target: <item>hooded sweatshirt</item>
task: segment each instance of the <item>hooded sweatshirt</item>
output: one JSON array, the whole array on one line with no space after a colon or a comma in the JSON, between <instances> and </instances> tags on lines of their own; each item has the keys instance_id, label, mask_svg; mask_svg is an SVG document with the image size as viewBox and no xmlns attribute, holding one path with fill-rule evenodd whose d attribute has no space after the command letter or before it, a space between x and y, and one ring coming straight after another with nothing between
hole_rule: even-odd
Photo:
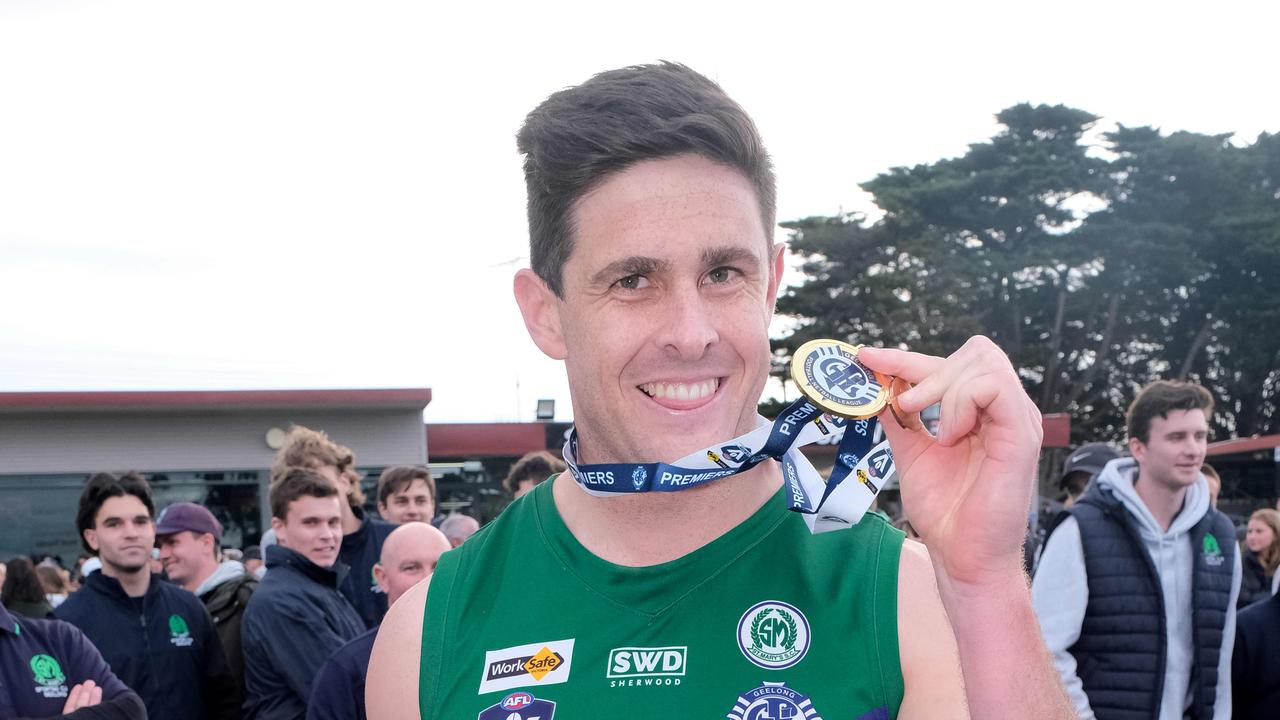
<instances>
[{"instance_id":1,"label":"hooded sweatshirt","mask_svg":"<svg viewBox=\"0 0 1280 720\"><path fill-rule=\"evenodd\" d=\"M1130 457L1111 461L1093 481L1111 490L1134 520L1159 576L1165 612L1166 656L1159 720L1180 720L1187 704L1193 664L1192 574L1195 555L1188 533L1209 510L1209 489L1202 475L1188 488L1181 511L1175 516L1168 530L1163 529L1133 488L1138 464ZM1079 717L1083 720L1095 719L1077 672L1076 660L1069 650L1079 639L1089 597L1088 582L1079 526L1074 517L1069 517L1052 533L1044 548L1032 586L1032 601L1046 642ZM1231 710L1230 671L1235 628L1234 609L1242 577L1239 553L1235 554L1231 595L1218 666L1217 699L1214 706L1214 720L1229 720Z\"/></svg>"}]
</instances>

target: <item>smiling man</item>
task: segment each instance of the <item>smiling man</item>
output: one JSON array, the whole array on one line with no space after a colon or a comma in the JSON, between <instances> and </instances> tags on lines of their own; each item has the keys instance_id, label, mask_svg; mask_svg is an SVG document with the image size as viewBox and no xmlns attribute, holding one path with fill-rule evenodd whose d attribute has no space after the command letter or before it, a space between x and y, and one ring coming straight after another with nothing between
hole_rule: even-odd
<instances>
[{"instance_id":1,"label":"smiling man","mask_svg":"<svg viewBox=\"0 0 1280 720\"><path fill-rule=\"evenodd\" d=\"M1039 417L1005 356L988 340L974 339L948 359L890 350L862 352L866 365L916 384L898 403L909 414L940 401L945 408L938 438L886 422L909 512L929 551L870 514L854 527L814 536L803 517L786 509L782 467L771 459L678 492L641 492L604 496L589 484L645 483L644 463L668 462L728 443L762 423L755 412L772 362L768 332L783 266L784 247L773 242L775 189L770 161L752 121L716 84L682 65L667 63L613 70L551 96L529 115L517 141L525 157L532 269L518 272L513 289L530 335L545 354L565 362L572 396L578 465L610 463L629 472L566 472L539 486L454 552L446 554L432 580L409 591L384 620L368 675L367 699L370 718L706 718L849 718L1070 717L1070 710L1034 622L1020 552L1040 436Z\"/></svg>"},{"instance_id":2,"label":"smiling man","mask_svg":"<svg viewBox=\"0 0 1280 720\"><path fill-rule=\"evenodd\" d=\"M273 481L270 491L272 525L279 543L266 548L267 573L246 607L242 630L246 685L245 720L299 720L304 717L314 678L329 655L365 630L363 620L338 588L349 569L337 561L342 538L342 500L334 482L306 468L292 468Z\"/></svg>"},{"instance_id":3,"label":"smiling man","mask_svg":"<svg viewBox=\"0 0 1280 720\"><path fill-rule=\"evenodd\" d=\"M238 700L240 696L210 616L196 596L162 580L149 571L155 537L152 493L146 480L131 472L120 477L100 472L89 479L80 499L76 522L84 547L101 558L101 571L88 575L81 590L71 594L55 611L55 616L80 628L122 681L141 697L151 718L239 718Z\"/></svg>"},{"instance_id":4,"label":"smiling man","mask_svg":"<svg viewBox=\"0 0 1280 720\"><path fill-rule=\"evenodd\" d=\"M1131 457L1109 461L1045 544L1033 586L1034 604L1049 647L1080 718L1149 717L1170 720L1186 717L1225 719L1231 717L1231 661L1241 568L1232 522L1211 506L1209 488L1201 472L1214 400L1206 389L1193 383L1158 381L1142 389L1128 409L1126 420Z\"/></svg>"}]
</instances>

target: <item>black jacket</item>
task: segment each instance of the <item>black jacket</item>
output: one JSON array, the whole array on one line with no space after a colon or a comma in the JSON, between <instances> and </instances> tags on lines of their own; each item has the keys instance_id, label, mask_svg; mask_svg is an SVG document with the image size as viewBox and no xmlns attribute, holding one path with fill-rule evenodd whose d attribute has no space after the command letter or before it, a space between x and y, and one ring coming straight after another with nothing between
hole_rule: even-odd
<instances>
[{"instance_id":1,"label":"black jacket","mask_svg":"<svg viewBox=\"0 0 1280 720\"><path fill-rule=\"evenodd\" d=\"M212 617L218 635L222 643L229 667L236 681L241 701L245 695L244 666L241 632L244 611L259 581L253 574L246 572L240 576L223 582L199 597Z\"/></svg>"},{"instance_id":2,"label":"black jacket","mask_svg":"<svg viewBox=\"0 0 1280 720\"><path fill-rule=\"evenodd\" d=\"M398 526L373 517L366 517L362 509L356 507L353 512L362 522L360 528L342 538L338 560L350 569L339 588L362 618L366 628L378 627L387 610L386 595L377 585L372 573L373 566L379 562L382 546L387 536Z\"/></svg>"},{"instance_id":3,"label":"black jacket","mask_svg":"<svg viewBox=\"0 0 1280 720\"><path fill-rule=\"evenodd\" d=\"M130 598L116 579L97 571L86 578L81 589L69 596L55 611L56 617L76 625L99 650L115 674L141 697L152 720L228 720L239 718L236 687L210 616L195 595L152 575L147 592L140 598Z\"/></svg>"},{"instance_id":4,"label":"black jacket","mask_svg":"<svg viewBox=\"0 0 1280 720\"><path fill-rule=\"evenodd\" d=\"M1269 598L1271 594L1271 578L1267 576L1265 569L1255 553L1244 546L1242 552L1242 581L1237 603L1237 607L1242 609L1256 602Z\"/></svg>"},{"instance_id":5,"label":"black jacket","mask_svg":"<svg viewBox=\"0 0 1280 720\"><path fill-rule=\"evenodd\" d=\"M1274 720L1280 712L1280 595L1271 597L1240 612L1237 617L1236 638L1232 660L1232 684L1233 717L1237 720Z\"/></svg>"},{"instance_id":6,"label":"black jacket","mask_svg":"<svg viewBox=\"0 0 1280 720\"><path fill-rule=\"evenodd\" d=\"M245 716L247 720L291 720L304 718L312 683L324 662L334 651L365 630L362 619L338 589L347 569L340 562L331 569L318 566L299 553L278 544L267 547L265 560L268 571L249 601L243 620L242 631L246 686Z\"/></svg>"}]
</instances>

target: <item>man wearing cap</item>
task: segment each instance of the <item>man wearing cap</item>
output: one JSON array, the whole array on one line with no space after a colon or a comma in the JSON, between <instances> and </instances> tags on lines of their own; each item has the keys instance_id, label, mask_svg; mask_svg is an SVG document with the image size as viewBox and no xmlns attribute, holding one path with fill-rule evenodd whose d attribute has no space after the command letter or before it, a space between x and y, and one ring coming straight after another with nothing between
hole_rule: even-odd
<instances>
[{"instance_id":1,"label":"man wearing cap","mask_svg":"<svg viewBox=\"0 0 1280 720\"><path fill-rule=\"evenodd\" d=\"M1107 443L1096 442L1082 445L1070 455L1064 465L1058 485L1068 494L1063 507L1070 507L1082 496L1090 481L1111 461L1121 456Z\"/></svg>"},{"instance_id":2,"label":"man wearing cap","mask_svg":"<svg viewBox=\"0 0 1280 720\"><path fill-rule=\"evenodd\" d=\"M1213 399L1206 389L1194 383L1158 381L1142 389L1125 413L1130 457L1113 459L1105 464L1046 542L1031 592L1041 629L1079 718L1228 719L1231 713L1231 659L1235 629L1235 608L1241 580L1241 564L1232 523L1210 505L1209 488L1200 470L1205 456ZM1068 462L1068 474L1089 472L1105 454L1080 448Z\"/></svg>"},{"instance_id":3,"label":"man wearing cap","mask_svg":"<svg viewBox=\"0 0 1280 720\"><path fill-rule=\"evenodd\" d=\"M241 696L244 692L244 668L241 638L241 624L244 610L258 582L256 577L247 572L243 564L234 560L219 561L222 527L209 510L195 503L182 502L170 505L161 512L156 524L156 540L164 568L171 581L199 597L211 615Z\"/></svg>"}]
</instances>

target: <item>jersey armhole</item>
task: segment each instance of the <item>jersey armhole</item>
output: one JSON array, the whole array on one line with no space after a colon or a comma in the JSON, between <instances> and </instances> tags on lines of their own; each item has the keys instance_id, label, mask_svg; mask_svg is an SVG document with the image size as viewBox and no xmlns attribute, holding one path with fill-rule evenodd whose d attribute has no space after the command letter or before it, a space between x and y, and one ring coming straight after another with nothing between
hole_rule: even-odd
<instances>
[{"instance_id":1,"label":"jersey armhole","mask_svg":"<svg viewBox=\"0 0 1280 720\"><path fill-rule=\"evenodd\" d=\"M446 632L449 626L449 613L453 588L459 573L462 551L443 553L429 583L428 595L425 602L420 654L419 685L418 692L420 717L424 720L436 715L434 711L438 694L438 680L447 641Z\"/></svg>"},{"instance_id":2,"label":"jersey armhole","mask_svg":"<svg viewBox=\"0 0 1280 720\"><path fill-rule=\"evenodd\" d=\"M898 600L899 568L904 534L886 524L880 528L876 544L873 590L873 633L881 683L881 695L891 718L896 718L904 696L904 686L898 637Z\"/></svg>"}]
</instances>

